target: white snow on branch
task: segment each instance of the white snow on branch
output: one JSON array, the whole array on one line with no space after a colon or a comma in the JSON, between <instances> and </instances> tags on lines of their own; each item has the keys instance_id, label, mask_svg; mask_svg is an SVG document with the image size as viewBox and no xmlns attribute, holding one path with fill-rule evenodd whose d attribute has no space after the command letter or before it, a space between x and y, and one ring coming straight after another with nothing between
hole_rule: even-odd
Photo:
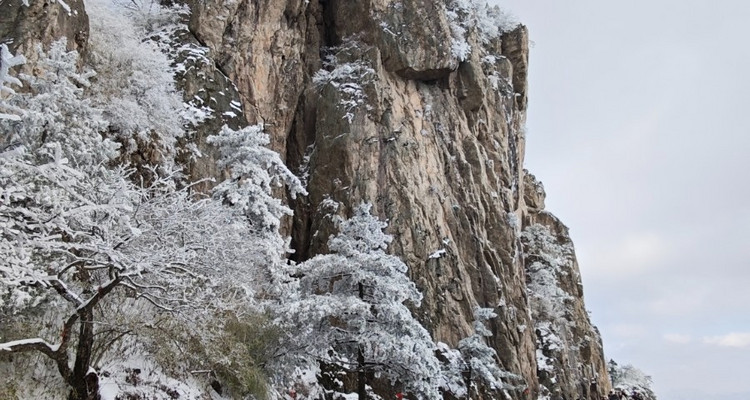
<instances>
[{"instance_id":1,"label":"white snow on branch","mask_svg":"<svg viewBox=\"0 0 750 400\"><path fill-rule=\"evenodd\" d=\"M14 90L6 85L6 83L11 85L22 86L22 82L17 78L10 75L9 72L11 68L24 64L27 61L23 55L19 55L13 56L5 43L0 44L0 120L7 120L20 121L23 110L15 106L8 104L5 98L15 94Z\"/></svg>"}]
</instances>

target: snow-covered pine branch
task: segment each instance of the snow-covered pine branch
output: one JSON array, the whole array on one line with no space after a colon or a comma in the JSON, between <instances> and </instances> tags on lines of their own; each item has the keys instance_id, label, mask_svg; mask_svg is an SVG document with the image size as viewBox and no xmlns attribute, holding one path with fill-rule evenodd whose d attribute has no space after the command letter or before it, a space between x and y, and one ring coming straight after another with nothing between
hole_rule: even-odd
<instances>
[{"instance_id":1,"label":"snow-covered pine branch","mask_svg":"<svg viewBox=\"0 0 750 400\"><path fill-rule=\"evenodd\" d=\"M218 162L220 167L229 169L230 177L214 189L214 195L238 209L247 216L254 227L259 231L277 232L280 225L280 219L286 215L291 215L291 210L277 198L273 197L273 191L286 185L293 198L307 193L301 182L286 166L277 153L266 147L271 141L261 125L249 126L239 130L234 130L225 125L217 135L208 137L208 142L218 148L221 156Z\"/></svg>"},{"instance_id":2,"label":"snow-covered pine branch","mask_svg":"<svg viewBox=\"0 0 750 400\"><path fill-rule=\"evenodd\" d=\"M486 325L489 320L498 316L491 308L476 307L474 311L473 334L459 341L457 348L460 352L465 364L462 373L467 382L467 390L481 385L493 391L506 389L514 387L508 381L519 377L500 368L498 364L497 352L486 344L486 338L493 335Z\"/></svg>"},{"instance_id":3,"label":"snow-covered pine branch","mask_svg":"<svg viewBox=\"0 0 750 400\"><path fill-rule=\"evenodd\" d=\"M5 98L16 93L14 90L5 84L22 86L21 80L9 75L10 68L24 64L26 61L24 56L21 55L13 56L5 43L0 44L0 119L4 119L19 120L22 110L19 109L6 103Z\"/></svg>"},{"instance_id":4,"label":"snow-covered pine branch","mask_svg":"<svg viewBox=\"0 0 750 400\"><path fill-rule=\"evenodd\" d=\"M18 79L9 75L9 70L16 66L23 65L26 61L24 56L20 55L14 56L10 51L7 45L3 43L4 44L0 44L0 85L8 83L20 86L22 85ZM10 88L4 87L0 90L2 94L14 93Z\"/></svg>"}]
</instances>

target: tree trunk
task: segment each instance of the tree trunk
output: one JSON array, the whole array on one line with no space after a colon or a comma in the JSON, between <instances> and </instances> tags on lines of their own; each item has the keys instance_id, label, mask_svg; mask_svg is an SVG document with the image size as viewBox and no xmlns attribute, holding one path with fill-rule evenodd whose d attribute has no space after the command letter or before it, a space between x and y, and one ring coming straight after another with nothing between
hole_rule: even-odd
<instances>
[{"instance_id":1,"label":"tree trunk","mask_svg":"<svg viewBox=\"0 0 750 400\"><path fill-rule=\"evenodd\" d=\"M80 317L79 326L79 333L75 364L71 378L69 382L72 388L67 400L99 400L98 376L94 373L89 374L89 371L94 341L93 322L93 311L89 308L84 308L79 313Z\"/></svg>"},{"instance_id":2,"label":"tree trunk","mask_svg":"<svg viewBox=\"0 0 750 400\"><path fill-rule=\"evenodd\" d=\"M358 351L358 362L359 366L358 379L358 386L357 391L359 400L366 400L367 396L366 389L366 375L364 367L365 360L363 351L362 351L361 346Z\"/></svg>"},{"instance_id":3,"label":"tree trunk","mask_svg":"<svg viewBox=\"0 0 750 400\"><path fill-rule=\"evenodd\" d=\"M357 358L358 366L358 386L357 391L359 400L366 400L367 396L366 391L366 381L365 362L365 358L363 350L361 344L358 347L358 354ZM358 282L358 288L360 300L364 298L364 286L362 282Z\"/></svg>"}]
</instances>

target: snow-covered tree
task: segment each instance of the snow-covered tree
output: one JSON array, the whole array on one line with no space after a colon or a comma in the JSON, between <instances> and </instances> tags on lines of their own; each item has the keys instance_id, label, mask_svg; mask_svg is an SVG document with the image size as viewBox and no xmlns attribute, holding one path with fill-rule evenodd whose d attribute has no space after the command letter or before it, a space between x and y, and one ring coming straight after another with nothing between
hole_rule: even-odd
<instances>
[{"instance_id":1,"label":"snow-covered tree","mask_svg":"<svg viewBox=\"0 0 750 400\"><path fill-rule=\"evenodd\" d=\"M0 354L34 352L47 355L70 390L70 399L84 399L97 393L97 373L92 369L95 350L101 347L101 327L128 308L145 309L146 319L161 314L184 321L194 329L218 315L239 315L252 304L256 272L267 265L280 263L284 248L277 232L271 229L260 231L244 217L246 208L254 210L260 221L278 220L276 210L265 205L255 208L255 201L272 202L270 182L280 177L287 180L291 174L276 161L252 168L253 159L242 157L223 163L233 172L251 170L269 181L243 177L241 194L252 196L240 201L244 210L240 211L212 198L194 198L189 187L177 188L174 172L153 170L153 179L147 183L135 179L131 169L113 163L119 154L118 144L107 138L109 124L103 112L83 96L93 74L76 72L77 54L65 51L64 42L56 42L47 53L40 50L39 76L23 76L31 92L10 97L11 104L24 110L21 120L0 119L0 129L7 144L0 152L0 311L4 321L16 321L20 315L27 323L23 331L8 330L8 324L0 328ZM264 149L253 149L258 141L245 143L238 151L244 154L265 154L268 161L274 158Z\"/></svg>"},{"instance_id":2,"label":"snow-covered tree","mask_svg":"<svg viewBox=\"0 0 750 400\"><path fill-rule=\"evenodd\" d=\"M286 185L293 198L306 192L300 181L285 165L279 154L266 147L270 142L268 135L264 133L261 124L244 128L236 131L226 126L223 127L219 134L208 138L208 142L219 149L221 157L218 163L221 168L230 168L230 177L215 188L214 192L216 196L242 211L248 218L258 232L278 232L281 218L293 212L279 199L272 195L274 189L281 188Z\"/></svg>"},{"instance_id":3,"label":"snow-covered tree","mask_svg":"<svg viewBox=\"0 0 750 400\"><path fill-rule=\"evenodd\" d=\"M291 300L281 304L278 311L278 320L289 329L295 343L300 343L302 348L292 351L280 362L289 365L314 365L319 362L335 366L358 374L358 394L361 400L366 396L365 375L373 375L402 383L406 389L421 398L437 398L441 372L439 362L434 354L435 346L429 334L412 315L405 303L419 306L422 298L414 283L406 276L407 266L396 256L388 255L385 251L392 238L383 232L386 224L370 214L371 204L363 204L356 208L350 220L340 222L340 233L329 240L329 248L333 254L319 255L299 265L295 274L299 277L297 294L290 294Z\"/></svg>"},{"instance_id":4,"label":"snow-covered tree","mask_svg":"<svg viewBox=\"0 0 750 400\"><path fill-rule=\"evenodd\" d=\"M184 126L188 120L181 117L185 111L181 94L176 90L172 63L151 37L155 34L140 23L141 14L134 12L132 8L141 2L112 0L86 0L86 7L91 23L88 58L88 66L96 70L97 75L87 92L87 96L102 112L109 124L110 136L124 147L120 149L125 157L137 153L147 153L150 163L170 164L175 152L174 146L178 138L185 134ZM170 23L167 17L177 18L177 11L162 7L155 1L147 5L148 13L165 16L164 24Z\"/></svg>"},{"instance_id":5,"label":"snow-covered tree","mask_svg":"<svg viewBox=\"0 0 750 400\"><path fill-rule=\"evenodd\" d=\"M501 369L498 364L497 352L486 344L486 338L492 336L492 332L486 326L487 321L497 316L491 308L476 307L474 311L474 334L460 340L457 347L465 364L462 374L465 378L467 390L481 385L491 390L499 390L511 388L510 380L519 377Z\"/></svg>"},{"instance_id":6,"label":"snow-covered tree","mask_svg":"<svg viewBox=\"0 0 750 400\"><path fill-rule=\"evenodd\" d=\"M656 396L652 388L653 383L652 378L639 369L631 365L620 366L613 360L608 361L608 372L612 381L613 388L618 389L624 392L632 398L632 395L637 393L644 400L656 400Z\"/></svg>"},{"instance_id":7,"label":"snow-covered tree","mask_svg":"<svg viewBox=\"0 0 750 400\"><path fill-rule=\"evenodd\" d=\"M461 61L467 60L472 50L467 39L470 31L475 30L481 43L484 44L498 37L504 32L514 29L519 24L513 17L497 6L491 6L484 0L449 0L446 2L448 19L451 25L452 41L452 54Z\"/></svg>"}]
</instances>

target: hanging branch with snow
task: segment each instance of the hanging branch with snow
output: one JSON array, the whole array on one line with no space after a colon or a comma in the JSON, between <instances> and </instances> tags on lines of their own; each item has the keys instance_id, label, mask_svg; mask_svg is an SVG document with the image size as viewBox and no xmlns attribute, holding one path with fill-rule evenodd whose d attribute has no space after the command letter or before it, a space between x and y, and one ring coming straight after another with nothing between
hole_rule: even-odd
<instances>
[{"instance_id":1,"label":"hanging branch with snow","mask_svg":"<svg viewBox=\"0 0 750 400\"><path fill-rule=\"evenodd\" d=\"M24 64L26 61L25 57L21 55L13 56L5 43L0 45L0 120L4 119L13 120L20 120L20 115L22 110L9 104L5 100L6 97L15 94L14 90L5 84L23 86L19 79L9 75L9 69Z\"/></svg>"}]
</instances>

